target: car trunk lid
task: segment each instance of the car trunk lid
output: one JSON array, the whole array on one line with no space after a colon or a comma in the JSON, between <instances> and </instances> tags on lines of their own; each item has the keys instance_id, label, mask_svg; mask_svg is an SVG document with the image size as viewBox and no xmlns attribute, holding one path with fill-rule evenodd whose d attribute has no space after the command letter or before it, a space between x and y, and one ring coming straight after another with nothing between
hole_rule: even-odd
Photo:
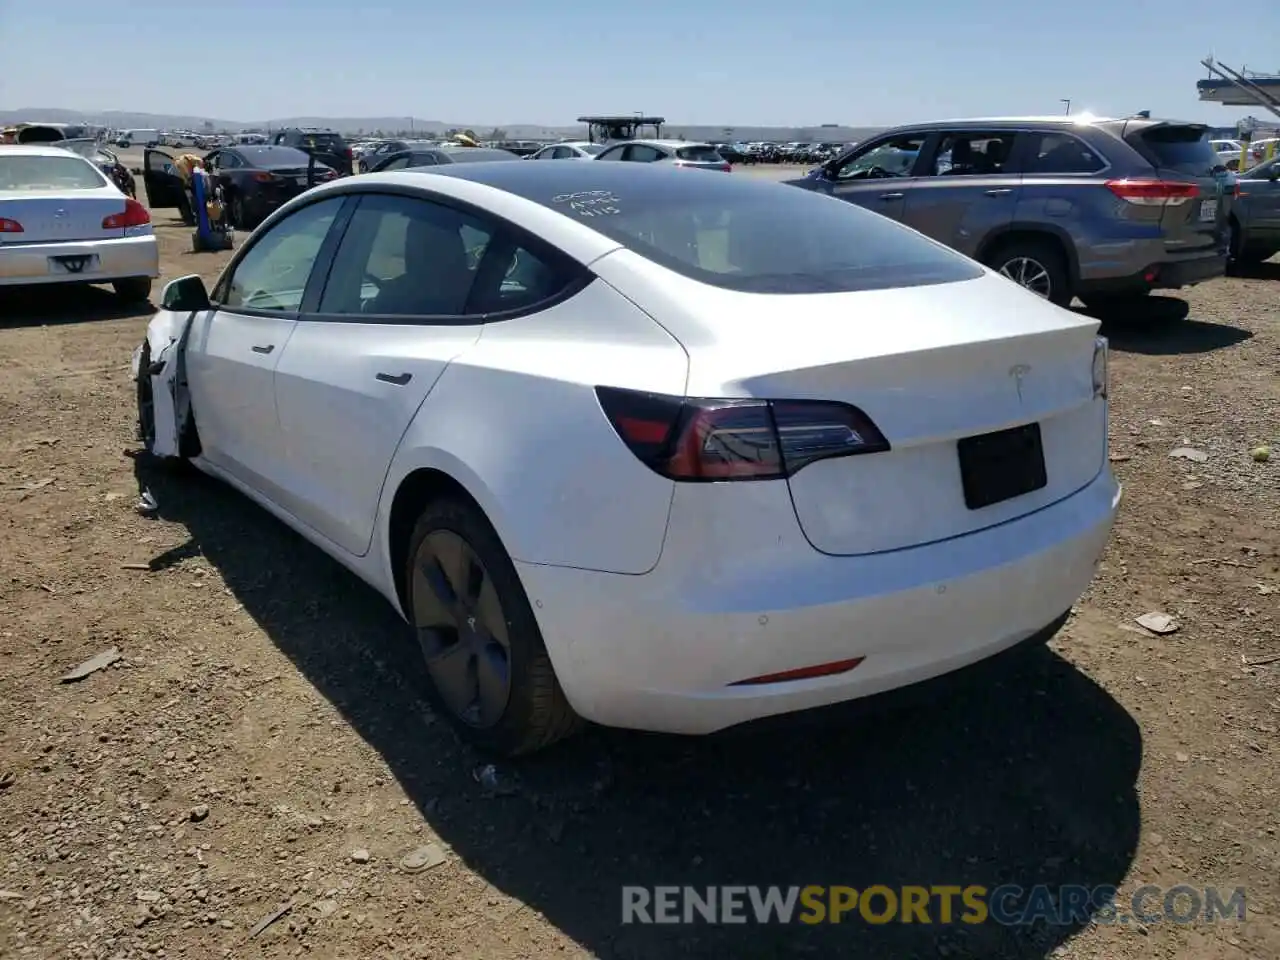
<instances>
[{"instance_id":1,"label":"car trunk lid","mask_svg":"<svg viewBox=\"0 0 1280 960\"><path fill-rule=\"evenodd\" d=\"M124 212L126 199L117 191L86 191L74 197L56 193L22 192L0 192L0 219L14 221L22 226L21 232L0 231L0 246L21 243L79 241L117 238L123 236L123 228L103 228L104 218Z\"/></svg>"},{"instance_id":2,"label":"car trunk lid","mask_svg":"<svg viewBox=\"0 0 1280 960\"><path fill-rule=\"evenodd\" d=\"M842 401L860 408L889 440L889 451L819 461L805 466L788 480L796 515L807 538L818 551L841 555L874 553L940 541L1011 520L1058 501L1087 485L1104 468L1106 452L1106 402L1095 393L1093 372L1097 322L1050 305L1008 281L990 274L969 282L853 293L765 297L716 292L689 299L705 321L693 337L672 329L690 353L689 395Z\"/></svg>"}]
</instances>

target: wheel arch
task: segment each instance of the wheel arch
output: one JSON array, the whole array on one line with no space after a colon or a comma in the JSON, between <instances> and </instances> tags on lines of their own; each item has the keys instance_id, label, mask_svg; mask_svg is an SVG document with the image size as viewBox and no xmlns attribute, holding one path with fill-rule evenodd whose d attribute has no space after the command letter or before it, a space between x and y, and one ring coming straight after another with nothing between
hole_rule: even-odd
<instances>
[{"instance_id":1,"label":"wheel arch","mask_svg":"<svg viewBox=\"0 0 1280 960\"><path fill-rule=\"evenodd\" d=\"M472 505L485 517L511 556L511 550L507 545L492 509L487 509L483 501L491 499L482 494L473 493L474 484L469 485L457 477L466 470L447 469L442 465L427 465L412 468L398 481L386 512L385 531L385 555L390 568L390 578L401 613L406 619L410 619L407 597L406 567L409 545L415 522L428 504L446 497L454 497Z\"/></svg>"},{"instance_id":2,"label":"wheel arch","mask_svg":"<svg viewBox=\"0 0 1280 960\"><path fill-rule=\"evenodd\" d=\"M1015 221L986 236L976 252L974 259L985 264L992 253L1001 247L1015 244L1020 241L1050 241L1062 255L1068 271L1068 278L1072 291L1078 286L1080 274L1078 257L1075 244L1067 231L1058 225Z\"/></svg>"}]
</instances>

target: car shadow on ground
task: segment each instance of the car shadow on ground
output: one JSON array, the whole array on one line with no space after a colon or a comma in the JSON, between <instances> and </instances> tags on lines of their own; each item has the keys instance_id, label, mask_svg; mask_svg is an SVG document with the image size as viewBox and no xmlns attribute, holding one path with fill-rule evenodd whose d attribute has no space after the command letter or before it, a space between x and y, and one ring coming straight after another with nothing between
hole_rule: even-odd
<instances>
[{"instance_id":1,"label":"car shadow on ground","mask_svg":"<svg viewBox=\"0 0 1280 960\"><path fill-rule=\"evenodd\" d=\"M0 328L68 324L149 316L156 310L150 302L127 303L116 296L110 288L84 285L40 285L29 287L0 288Z\"/></svg>"},{"instance_id":2,"label":"car shadow on ground","mask_svg":"<svg viewBox=\"0 0 1280 960\"><path fill-rule=\"evenodd\" d=\"M1277 281L1280 281L1280 260L1273 259L1261 263L1241 264L1234 264L1231 269L1230 275L1238 278Z\"/></svg>"},{"instance_id":3,"label":"car shadow on ground","mask_svg":"<svg viewBox=\"0 0 1280 960\"><path fill-rule=\"evenodd\" d=\"M1108 337L1112 350L1156 356L1166 356L1207 353L1233 346L1252 337L1252 332L1227 323L1202 321L1190 317L1190 307L1186 300L1170 296L1150 296L1122 309L1110 310L1074 308L1077 313L1097 319L1102 323L1101 333Z\"/></svg>"},{"instance_id":4,"label":"car shadow on ground","mask_svg":"<svg viewBox=\"0 0 1280 960\"><path fill-rule=\"evenodd\" d=\"M490 885L521 901L598 957L972 956L1041 958L1085 924L1083 915L1063 925L940 924L936 902L928 924L894 922L874 927L853 915L840 925L621 925L623 885L941 885L1119 885L1133 859L1139 834L1138 778L1142 744L1138 725L1106 692L1043 645L989 662L922 698L873 712L836 708L698 739L588 729L581 737L517 764L498 763L494 779L478 774L486 760L459 745L445 721L433 719L422 692L426 677L407 629L380 596L237 493L192 471L175 477L141 456L134 460L140 488L150 488L163 519L185 525L192 542L155 559L158 567L197 551L220 571L226 585L277 647L382 757L432 829ZM483 919L500 928L508 917L506 905Z\"/></svg>"}]
</instances>

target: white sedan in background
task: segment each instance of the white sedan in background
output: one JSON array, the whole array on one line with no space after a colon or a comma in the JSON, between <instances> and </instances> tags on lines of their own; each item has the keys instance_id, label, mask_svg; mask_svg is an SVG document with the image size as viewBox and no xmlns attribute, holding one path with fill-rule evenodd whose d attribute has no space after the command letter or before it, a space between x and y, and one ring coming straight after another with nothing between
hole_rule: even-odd
<instances>
[{"instance_id":1,"label":"white sedan in background","mask_svg":"<svg viewBox=\"0 0 1280 960\"><path fill-rule=\"evenodd\" d=\"M141 203L126 196L86 159L53 146L5 146L0 146L0 286L36 284L109 283L120 297L136 303L148 299L153 279L159 276L158 248L149 213Z\"/></svg>"},{"instance_id":2,"label":"white sedan in background","mask_svg":"<svg viewBox=\"0 0 1280 960\"><path fill-rule=\"evenodd\" d=\"M561 143L546 145L527 158L533 160L568 159L592 160L605 149L605 145L586 141L567 141Z\"/></svg>"},{"instance_id":3,"label":"white sedan in background","mask_svg":"<svg viewBox=\"0 0 1280 960\"><path fill-rule=\"evenodd\" d=\"M481 747L511 755L540 748L573 730L579 721L691 734L901 687L1054 634L1091 579L1120 498L1107 458L1107 348L1096 321L1059 308L920 234L842 201L755 179L693 177L667 164L487 163L343 178L292 200L249 236L210 293L196 275L173 281L134 358L141 438L153 457L183 458L241 491L378 589L416 630L435 704Z\"/></svg>"}]
</instances>

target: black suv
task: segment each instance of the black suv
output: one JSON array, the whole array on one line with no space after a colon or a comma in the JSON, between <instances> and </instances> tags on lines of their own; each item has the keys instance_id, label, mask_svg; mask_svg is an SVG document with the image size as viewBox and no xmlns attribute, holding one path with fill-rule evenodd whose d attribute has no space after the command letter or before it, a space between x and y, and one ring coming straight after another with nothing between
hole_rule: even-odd
<instances>
[{"instance_id":1,"label":"black suv","mask_svg":"<svg viewBox=\"0 0 1280 960\"><path fill-rule=\"evenodd\" d=\"M272 144L293 147L314 156L316 160L336 170L342 175L349 175L353 173L353 153L341 134L327 129L323 130L307 128L288 128L275 133L271 140Z\"/></svg>"}]
</instances>

